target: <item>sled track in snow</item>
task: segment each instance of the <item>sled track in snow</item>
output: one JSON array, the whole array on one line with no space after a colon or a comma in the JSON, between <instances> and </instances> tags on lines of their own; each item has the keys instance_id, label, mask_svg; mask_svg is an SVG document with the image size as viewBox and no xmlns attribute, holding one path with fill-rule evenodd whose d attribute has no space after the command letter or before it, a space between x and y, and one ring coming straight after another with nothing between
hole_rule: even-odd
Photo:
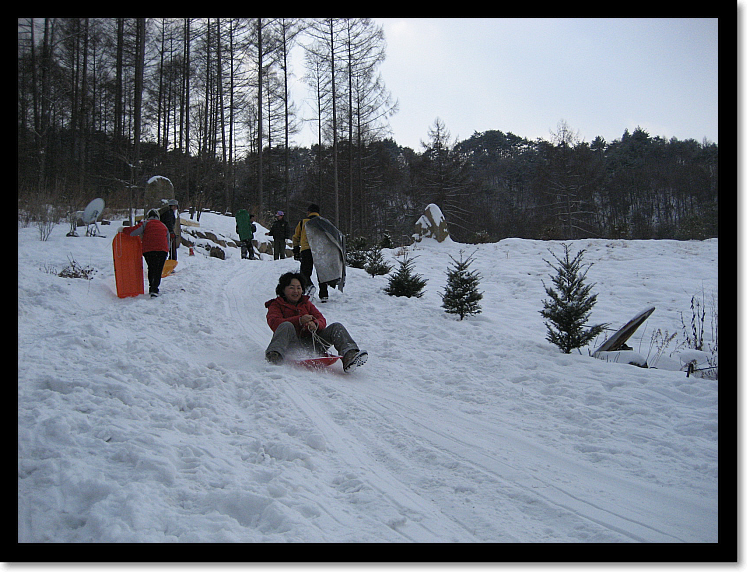
<instances>
[{"instance_id":1,"label":"sled track in snow","mask_svg":"<svg viewBox=\"0 0 748 573\"><path fill-rule=\"evenodd\" d=\"M635 542L654 542L667 543L688 541L662 527L656 527L653 523L677 523L683 516L664 513L673 503L662 505L660 497L664 496L654 488L646 488L542 449L511 432L453 410L436 413L433 401L413 404L413 395L401 396L374 386L356 389L361 393L359 400L378 415L395 412L402 417L396 422L404 436L415 436L448 455L457 457L461 463L470 465L485 476L480 481L497 482L503 492L523 491L525 501L532 497L624 536ZM584 500L584 488L575 479L595 474L596 500L600 491L606 491L609 502L604 508ZM444 430L445 426L433 423L436 418L450 419L454 428L472 427L476 432L456 434ZM540 466L555 466L559 479L552 482L539 476L548 475ZM650 507L628 507L628 499L650 498ZM506 444L517 444L508 449ZM506 500L496 499L497 504Z\"/></svg>"},{"instance_id":2,"label":"sled track in snow","mask_svg":"<svg viewBox=\"0 0 748 573\"><path fill-rule=\"evenodd\" d=\"M400 481L385 467L370 456L367 449L356 447L358 440L330 417L328 401L321 398L316 391L320 382L332 379L335 384L345 384L346 375L333 369L314 373L306 371L296 371L286 366L272 367L279 370L279 388L322 434L329 450L341 452L343 460L357 460L356 474L363 485L370 488L397 511L379 517L383 524L407 542L460 541L477 541L463 526L455 522L453 528L444 528L442 519L427 517L441 512L439 507L412 490ZM266 323L264 302L274 296L274 289L280 274L289 270L296 270L297 264L287 261L281 265L273 264L272 268L257 270L258 265L248 265L229 280L224 290L224 307L228 317L241 326L242 332L254 345L247 345L249 352L254 353L256 344L257 360L264 360L264 350L270 339L271 333ZM258 298L257 293L270 292L267 296ZM262 267L271 267L265 262Z\"/></svg>"},{"instance_id":3,"label":"sled track in snow","mask_svg":"<svg viewBox=\"0 0 748 573\"><path fill-rule=\"evenodd\" d=\"M309 383L301 385L291 385L286 388L286 394L314 423L325 439L329 450L342 453L342 458L348 461L355 460L357 478L368 487L376 491L378 496L386 500L389 506L399 514L394 516L390 514L381 516L382 521L406 540L413 542L432 542L440 540L446 542L469 541L478 541L459 523L452 520L453 527L445 527L445 519L435 517L442 512L440 507L397 478L383 463L372 457L372 450L363 446L357 436L333 420L322 401L311 395L313 389Z\"/></svg>"},{"instance_id":4,"label":"sled track in snow","mask_svg":"<svg viewBox=\"0 0 748 573\"><path fill-rule=\"evenodd\" d=\"M290 264L287 260L283 260L281 264L264 261L248 261L243 265L239 265L239 270L227 283L224 289L224 308L227 315L239 328L244 336L258 346L258 357L264 359L264 350L269 342L272 334L265 319L266 313L264 303L275 296L274 291L279 276L283 273L296 268L297 264Z\"/></svg>"},{"instance_id":5,"label":"sled track in snow","mask_svg":"<svg viewBox=\"0 0 748 573\"><path fill-rule=\"evenodd\" d=\"M350 378L334 370L311 374L280 366L277 376L278 388L323 436L331 453L339 452L342 460L356 460L356 476L400 515L382 515L379 520L408 541L493 541L503 525L479 533L463 525L462 508L443 491L447 487L474 494L478 503L495 505L499 522L503 519L508 540L514 540L511 519L522 517L525 528L542 529L549 514L579 524L580 538L605 536L620 541L671 543L699 540L698 532L679 527L678 523L699 523L690 514L696 511L716 521L714 513L688 499L678 504L656 487L623 478L542 447L496 421L463 413L436 394L425 394L414 388L400 392L388 372L363 368ZM298 268L293 260L279 263L247 263L227 282L224 292L225 313L251 344L245 344L250 361L265 365L263 351L271 337L265 321L264 302L274 296L274 288L280 273ZM425 484L424 475L434 475L433 481L444 485L439 488ZM647 505L631 506L629 499L647 499ZM428 456L446 460L432 468ZM605 503L586 501L604 499Z\"/></svg>"}]
</instances>

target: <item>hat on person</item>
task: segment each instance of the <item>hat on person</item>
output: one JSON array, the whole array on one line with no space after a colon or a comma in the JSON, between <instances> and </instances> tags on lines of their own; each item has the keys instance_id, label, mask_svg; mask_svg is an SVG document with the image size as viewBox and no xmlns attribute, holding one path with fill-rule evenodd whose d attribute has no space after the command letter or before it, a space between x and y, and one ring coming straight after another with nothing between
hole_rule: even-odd
<instances>
[{"instance_id":1,"label":"hat on person","mask_svg":"<svg viewBox=\"0 0 748 573\"><path fill-rule=\"evenodd\" d=\"M319 212L319 207L318 205L313 203L314 204L310 204L307 211L310 212Z\"/></svg>"},{"instance_id":2,"label":"hat on person","mask_svg":"<svg viewBox=\"0 0 748 573\"><path fill-rule=\"evenodd\" d=\"M150 209L147 214L147 218L149 219L154 218L159 218L159 216L158 211L154 209Z\"/></svg>"},{"instance_id":3,"label":"hat on person","mask_svg":"<svg viewBox=\"0 0 748 573\"><path fill-rule=\"evenodd\" d=\"M279 210L278 212L277 210L276 216L284 216L284 212Z\"/></svg>"},{"instance_id":4,"label":"hat on person","mask_svg":"<svg viewBox=\"0 0 748 573\"><path fill-rule=\"evenodd\" d=\"M168 201L168 205L173 206L178 206L179 204L177 200L175 199L171 199Z\"/></svg>"}]
</instances>

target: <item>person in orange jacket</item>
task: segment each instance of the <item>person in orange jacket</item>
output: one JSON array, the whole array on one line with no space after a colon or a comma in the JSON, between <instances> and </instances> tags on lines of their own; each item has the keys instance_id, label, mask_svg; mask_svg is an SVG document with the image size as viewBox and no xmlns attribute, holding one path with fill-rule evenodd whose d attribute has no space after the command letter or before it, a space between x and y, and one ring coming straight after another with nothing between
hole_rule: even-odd
<instances>
[{"instance_id":1,"label":"person in orange jacket","mask_svg":"<svg viewBox=\"0 0 748 573\"><path fill-rule=\"evenodd\" d=\"M160 221L158 211L151 209L144 220L132 227L126 227L122 229L123 233L132 236L142 236L142 254L146 261L148 269L149 293L152 298L158 297L162 271L170 248L169 235L169 229Z\"/></svg>"},{"instance_id":2,"label":"person in orange jacket","mask_svg":"<svg viewBox=\"0 0 748 573\"><path fill-rule=\"evenodd\" d=\"M276 288L277 297L266 302L267 314L267 322L274 334L272 339L266 350L266 360L274 364L280 364L289 352L298 349L313 351L315 347L313 332L326 347L334 346L343 359L343 368L346 373L365 363L368 358L368 353L361 350L341 323L335 323L328 325L326 319L310 300L309 296L303 294L306 283L306 277L300 273L287 272L282 275ZM325 348L316 350L324 351Z\"/></svg>"}]
</instances>

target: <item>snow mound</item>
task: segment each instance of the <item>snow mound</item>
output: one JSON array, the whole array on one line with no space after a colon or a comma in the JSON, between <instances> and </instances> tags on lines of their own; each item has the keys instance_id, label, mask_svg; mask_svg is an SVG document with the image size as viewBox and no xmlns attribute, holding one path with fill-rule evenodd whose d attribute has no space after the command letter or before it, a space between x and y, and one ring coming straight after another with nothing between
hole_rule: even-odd
<instances>
[{"instance_id":1,"label":"snow mound","mask_svg":"<svg viewBox=\"0 0 748 573\"><path fill-rule=\"evenodd\" d=\"M329 322L342 322L371 358L350 376L337 364L319 373L265 363L264 350L270 338L264 307L282 273L299 268L295 260L242 260L238 255L221 260L180 248L177 271L162 281L160 298L116 298L111 237L65 237L66 229L58 225L45 243L34 228L18 228L18 542L429 542L717 542L718 382L673 372L593 359L587 350L565 356L547 342L540 311L548 247L559 249L560 243L513 239L476 246L472 267L481 274L482 314L460 321L443 311L439 295L451 260L465 245L427 240L413 247L417 272L429 280L424 297L406 299L386 296L387 279L350 267L345 292L331 290L329 303L319 306ZM653 329L676 331L694 293L717 293L717 240L698 242L575 240L573 248L585 248L598 301L591 318L596 322L624 324L635 311L649 304L658 310L627 344L646 358ZM234 234L234 218L204 213L200 227L227 236ZM57 276L70 258L96 269L89 280ZM395 265L396 249L384 254Z\"/></svg>"}]
</instances>

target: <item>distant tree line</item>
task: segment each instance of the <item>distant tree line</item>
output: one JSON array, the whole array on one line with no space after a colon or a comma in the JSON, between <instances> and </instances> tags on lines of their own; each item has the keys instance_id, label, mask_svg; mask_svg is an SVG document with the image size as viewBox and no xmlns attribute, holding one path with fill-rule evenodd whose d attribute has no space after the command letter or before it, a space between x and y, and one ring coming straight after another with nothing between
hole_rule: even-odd
<instances>
[{"instance_id":1,"label":"distant tree line","mask_svg":"<svg viewBox=\"0 0 748 573\"><path fill-rule=\"evenodd\" d=\"M591 237L638 238L701 238L717 236L718 148L714 143L652 137L640 128L609 143L598 137L591 143L582 142L563 121L549 140L529 140L499 131L476 133L465 141L451 141L445 124L437 117L419 151L400 146L388 136L388 118L398 110L378 70L387 50L382 29L366 18L284 19L47 18L18 20L18 207L47 202L78 211L93 197L103 197L110 208L142 207L145 182L155 174L171 179L182 208L232 213L243 207L263 217L280 208L296 221L312 201L346 234L377 240L386 235L405 242L426 205L434 202L444 211L454 239L476 243L510 236L552 239ZM318 141L309 149L293 144L301 121L288 87L293 75L300 73L308 87ZM293 50L303 50L305 70L292 70L289 61Z\"/></svg>"},{"instance_id":2,"label":"distant tree line","mask_svg":"<svg viewBox=\"0 0 748 573\"><path fill-rule=\"evenodd\" d=\"M550 141L539 140L532 142L498 131L478 133L454 146L454 153L462 157L470 166L470 193L465 203L475 215L472 229L487 233L493 238L509 236L546 239L609 238L647 239L661 238L700 239L718 236L718 147L715 143L652 137L639 126L631 133L626 129L621 138L608 143L598 135L591 143L581 141L562 120Z\"/></svg>"}]
</instances>

